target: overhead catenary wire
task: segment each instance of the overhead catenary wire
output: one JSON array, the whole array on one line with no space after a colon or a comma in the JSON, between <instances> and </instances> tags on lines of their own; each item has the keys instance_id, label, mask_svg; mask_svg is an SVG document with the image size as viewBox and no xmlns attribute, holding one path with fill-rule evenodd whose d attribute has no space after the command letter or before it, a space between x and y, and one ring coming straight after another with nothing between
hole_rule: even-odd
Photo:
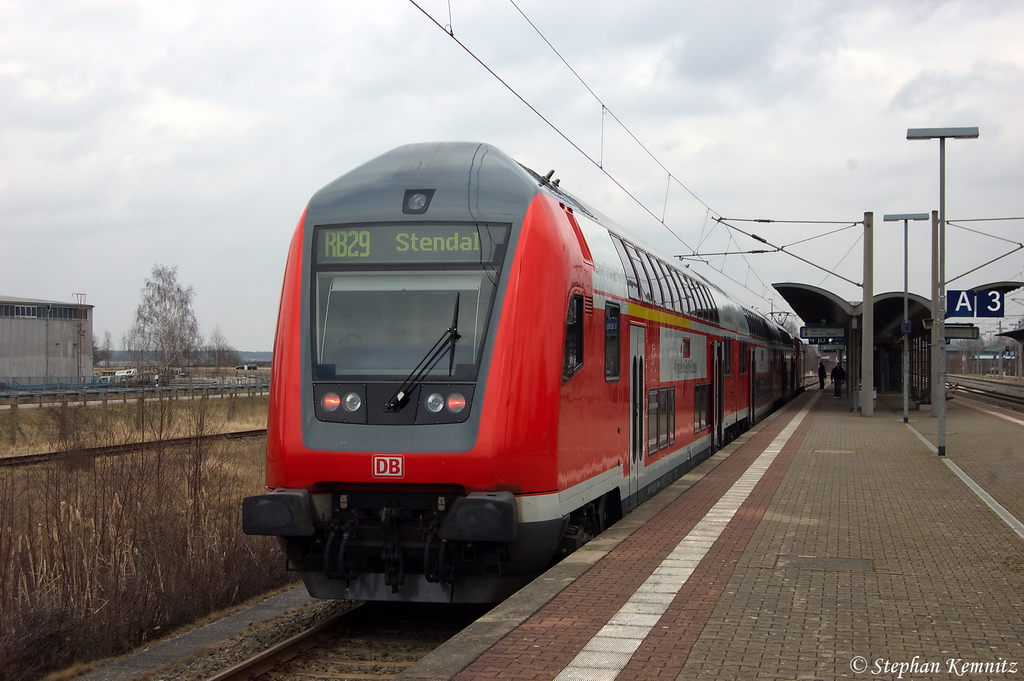
<instances>
[{"instance_id":1,"label":"overhead catenary wire","mask_svg":"<svg viewBox=\"0 0 1024 681\"><path fill-rule=\"evenodd\" d=\"M643 210L664 226L669 233L692 253L685 257L696 258L710 266L705 259L666 223L669 191L673 182L679 185L695 200L705 207L708 215L721 215L674 175L658 158L615 114L569 63L518 5L514 0L509 0L512 5L558 58L601 106L601 135L599 156L595 159L543 114L510 84L502 78L455 35L450 22L447 27L443 26L414 0L410 0L411 4L433 23L443 30L471 57L541 120L589 162L596 167ZM611 117L666 174L666 189L662 213L660 217L605 167L604 150L604 120L606 115ZM772 250L750 251L746 253L762 253L781 252L857 286L862 285L786 250L787 246L776 247ZM774 305L772 301L725 273L723 260L719 273L755 296ZM834 224L829 221L779 221L762 219L757 222L788 222L794 224ZM753 271L759 282L767 289L766 285L750 264L749 260L743 258L749 272ZM714 228L705 233L702 229L701 244L714 232ZM848 220L833 223L850 225ZM725 256L743 253L724 252ZM715 222L722 222L723 218L715 217Z\"/></svg>"},{"instance_id":2,"label":"overhead catenary wire","mask_svg":"<svg viewBox=\"0 0 1024 681\"><path fill-rule=\"evenodd\" d=\"M516 3L515 0L509 0L510 4L518 11L537 34L549 47L562 62L602 107L602 114L606 113L612 117L619 125L656 164L669 175L670 180L674 180L696 200L710 210L716 212L687 186L673 176L670 170L641 141L606 105L597 94L568 62L525 13ZM603 144L603 127L602 129L602 146Z\"/></svg>"},{"instance_id":3,"label":"overhead catenary wire","mask_svg":"<svg viewBox=\"0 0 1024 681\"><path fill-rule=\"evenodd\" d=\"M763 219L737 219L715 218L716 222L747 236L770 247L770 249L756 249L741 252L751 254L780 252L825 272L829 275L834 276L858 287L863 287L862 283L856 282L831 269L826 268L788 250L788 245L778 246L771 243L762 237L730 224L731 221L740 221L764 223L779 222L786 222L792 224L845 224L844 228L830 232L835 233L863 223L859 222L827 222L805 221L786 221ZM705 254L695 253L691 255L680 255L676 256L681 260L692 257L706 257L710 255L729 255L734 253L727 252L718 254ZM793 243L802 243L825 235L819 235Z\"/></svg>"},{"instance_id":4,"label":"overhead catenary wire","mask_svg":"<svg viewBox=\"0 0 1024 681\"><path fill-rule=\"evenodd\" d=\"M669 233L692 253L684 257L697 258L706 264L712 265L666 223L669 190L672 182L676 182L692 197L707 209L709 214L717 212L676 177L638 137L608 108L606 104L545 36L514 0L509 0L511 4L558 58L601 106L601 134L599 158L595 159L578 144L543 115L506 81L499 76L460 40L456 39L452 25L451 0L447 1L449 23L444 27L427 12L414 0L410 0L411 4L452 38L456 43L517 98L584 157L599 169L643 210L661 223ZM660 217L620 181L606 169L604 155L605 115L610 116L667 175L667 185L664 202ZM724 273L724 259L729 255L743 255L748 271L754 271L745 255L781 252L860 288L860 284L840 275L833 270L820 266L787 250L791 246L834 234L854 226L845 221L794 220L788 221L756 219L750 221L766 223L811 224L844 224L848 226L838 230L776 247L771 250L727 251L719 254L724 257L719 272L750 293L768 302L762 295ZM1024 247L1016 242L1004 239L1010 243L1017 244L1016 248L950 280L958 279L1006 257ZM1013 217L1009 218L983 218L961 219L956 222L1019 220L1024 218ZM702 229L700 244L712 234L713 229L705 234ZM841 264L852 251L852 247L837 264ZM947 224L964 228L947 220ZM719 222L723 222L725 218L715 218ZM730 229L735 226L726 224Z\"/></svg>"},{"instance_id":5,"label":"overhead catenary wire","mask_svg":"<svg viewBox=\"0 0 1024 681\"><path fill-rule=\"evenodd\" d=\"M611 181L637 204L642 209L654 218L663 224L656 213L626 187L597 160L585 151L563 131L545 116L521 94L493 70L452 32L447 30L414 0L408 0L411 4L421 11L430 21L443 30L470 56L549 127L593 165L599 169ZM667 230L687 248L693 250L685 240L670 229Z\"/></svg>"},{"instance_id":6,"label":"overhead catenary wire","mask_svg":"<svg viewBox=\"0 0 1024 681\"><path fill-rule=\"evenodd\" d=\"M965 272L956 276L946 280L947 284L957 280L1011 255L1016 252L1024 249L1024 243L1014 241L1009 239L966 227L947 220L946 224L963 230L1009 243L1015 245L1016 247L1003 254ZM997 218L993 219L958 220L955 222L982 221L1011 220L1019 220L1024 218Z\"/></svg>"}]
</instances>

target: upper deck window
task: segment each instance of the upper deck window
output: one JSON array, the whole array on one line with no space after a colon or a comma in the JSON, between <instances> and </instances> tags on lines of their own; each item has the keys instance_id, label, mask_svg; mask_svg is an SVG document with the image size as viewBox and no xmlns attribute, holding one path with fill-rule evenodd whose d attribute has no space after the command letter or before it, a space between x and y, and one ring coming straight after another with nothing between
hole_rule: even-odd
<instances>
[{"instance_id":1,"label":"upper deck window","mask_svg":"<svg viewBox=\"0 0 1024 681\"><path fill-rule=\"evenodd\" d=\"M630 258L625 249L625 246L621 238L613 234L612 241L620 258L625 273L627 284L629 299L640 301L641 297L637 274Z\"/></svg>"}]
</instances>

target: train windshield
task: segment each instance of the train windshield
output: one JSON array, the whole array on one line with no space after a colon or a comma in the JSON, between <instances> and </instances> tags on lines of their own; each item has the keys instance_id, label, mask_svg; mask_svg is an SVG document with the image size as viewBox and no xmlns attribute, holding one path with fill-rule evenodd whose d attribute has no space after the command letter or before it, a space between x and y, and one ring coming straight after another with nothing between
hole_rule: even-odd
<instances>
[{"instance_id":1,"label":"train windshield","mask_svg":"<svg viewBox=\"0 0 1024 681\"><path fill-rule=\"evenodd\" d=\"M494 268L469 270L321 272L317 277L317 317L315 347L314 379L377 380L404 379L421 362L452 322L457 310L458 339L452 352L447 349L425 376L441 379L472 380L476 378L484 336L497 285L497 276Z\"/></svg>"},{"instance_id":2,"label":"train windshield","mask_svg":"<svg viewBox=\"0 0 1024 681\"><path fill-rule=\"evenodd\" d=\"M506 252L511 225L498 223L425 222L321 225L314 229L314 313L313 366L314 380L388 381L405 379L413 372L451 325L457 313L457 341L442 354L423 378L470 381L476 378L488 322Z\"/></svg>"}]
</instances>

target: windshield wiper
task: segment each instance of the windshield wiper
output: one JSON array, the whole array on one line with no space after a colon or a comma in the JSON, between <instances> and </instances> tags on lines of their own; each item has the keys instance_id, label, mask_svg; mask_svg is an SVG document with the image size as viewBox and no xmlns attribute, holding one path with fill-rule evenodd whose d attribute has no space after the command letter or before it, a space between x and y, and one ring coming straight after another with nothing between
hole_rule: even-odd
<instances>
[{"instance_id":1,"label":"windshield wiper","mask_svg":"<svg viewBox=\"0 0 1024 681\"><path fill-rule=\"evenodd\" d=\"M410 395L420 381L438 362L446 349L450 349L449 360L449 378L452 374L454 365L455 345L461 336L458 332L458 324L460 293L457 291L452 323L403 382L397 391L384 406L384 412L398 412L409 403Z\"/></svg>"}]
</instances>

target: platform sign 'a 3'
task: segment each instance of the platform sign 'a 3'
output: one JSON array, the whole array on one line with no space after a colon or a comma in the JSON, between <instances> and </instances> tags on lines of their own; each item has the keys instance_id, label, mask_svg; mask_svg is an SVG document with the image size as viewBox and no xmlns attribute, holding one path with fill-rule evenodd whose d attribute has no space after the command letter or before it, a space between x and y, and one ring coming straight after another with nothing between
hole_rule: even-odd
<instances>
[{"instance_id":1,"label":"platform sign 'a 3'","mask_svg":"<svg viewBox=\"0 0 1024 681\"><path fill-rule=\"evenodd\" d=\"M946 290L946 317L1004 317L1004 292L997 290Z\"/></svg>"}]
</instances>

